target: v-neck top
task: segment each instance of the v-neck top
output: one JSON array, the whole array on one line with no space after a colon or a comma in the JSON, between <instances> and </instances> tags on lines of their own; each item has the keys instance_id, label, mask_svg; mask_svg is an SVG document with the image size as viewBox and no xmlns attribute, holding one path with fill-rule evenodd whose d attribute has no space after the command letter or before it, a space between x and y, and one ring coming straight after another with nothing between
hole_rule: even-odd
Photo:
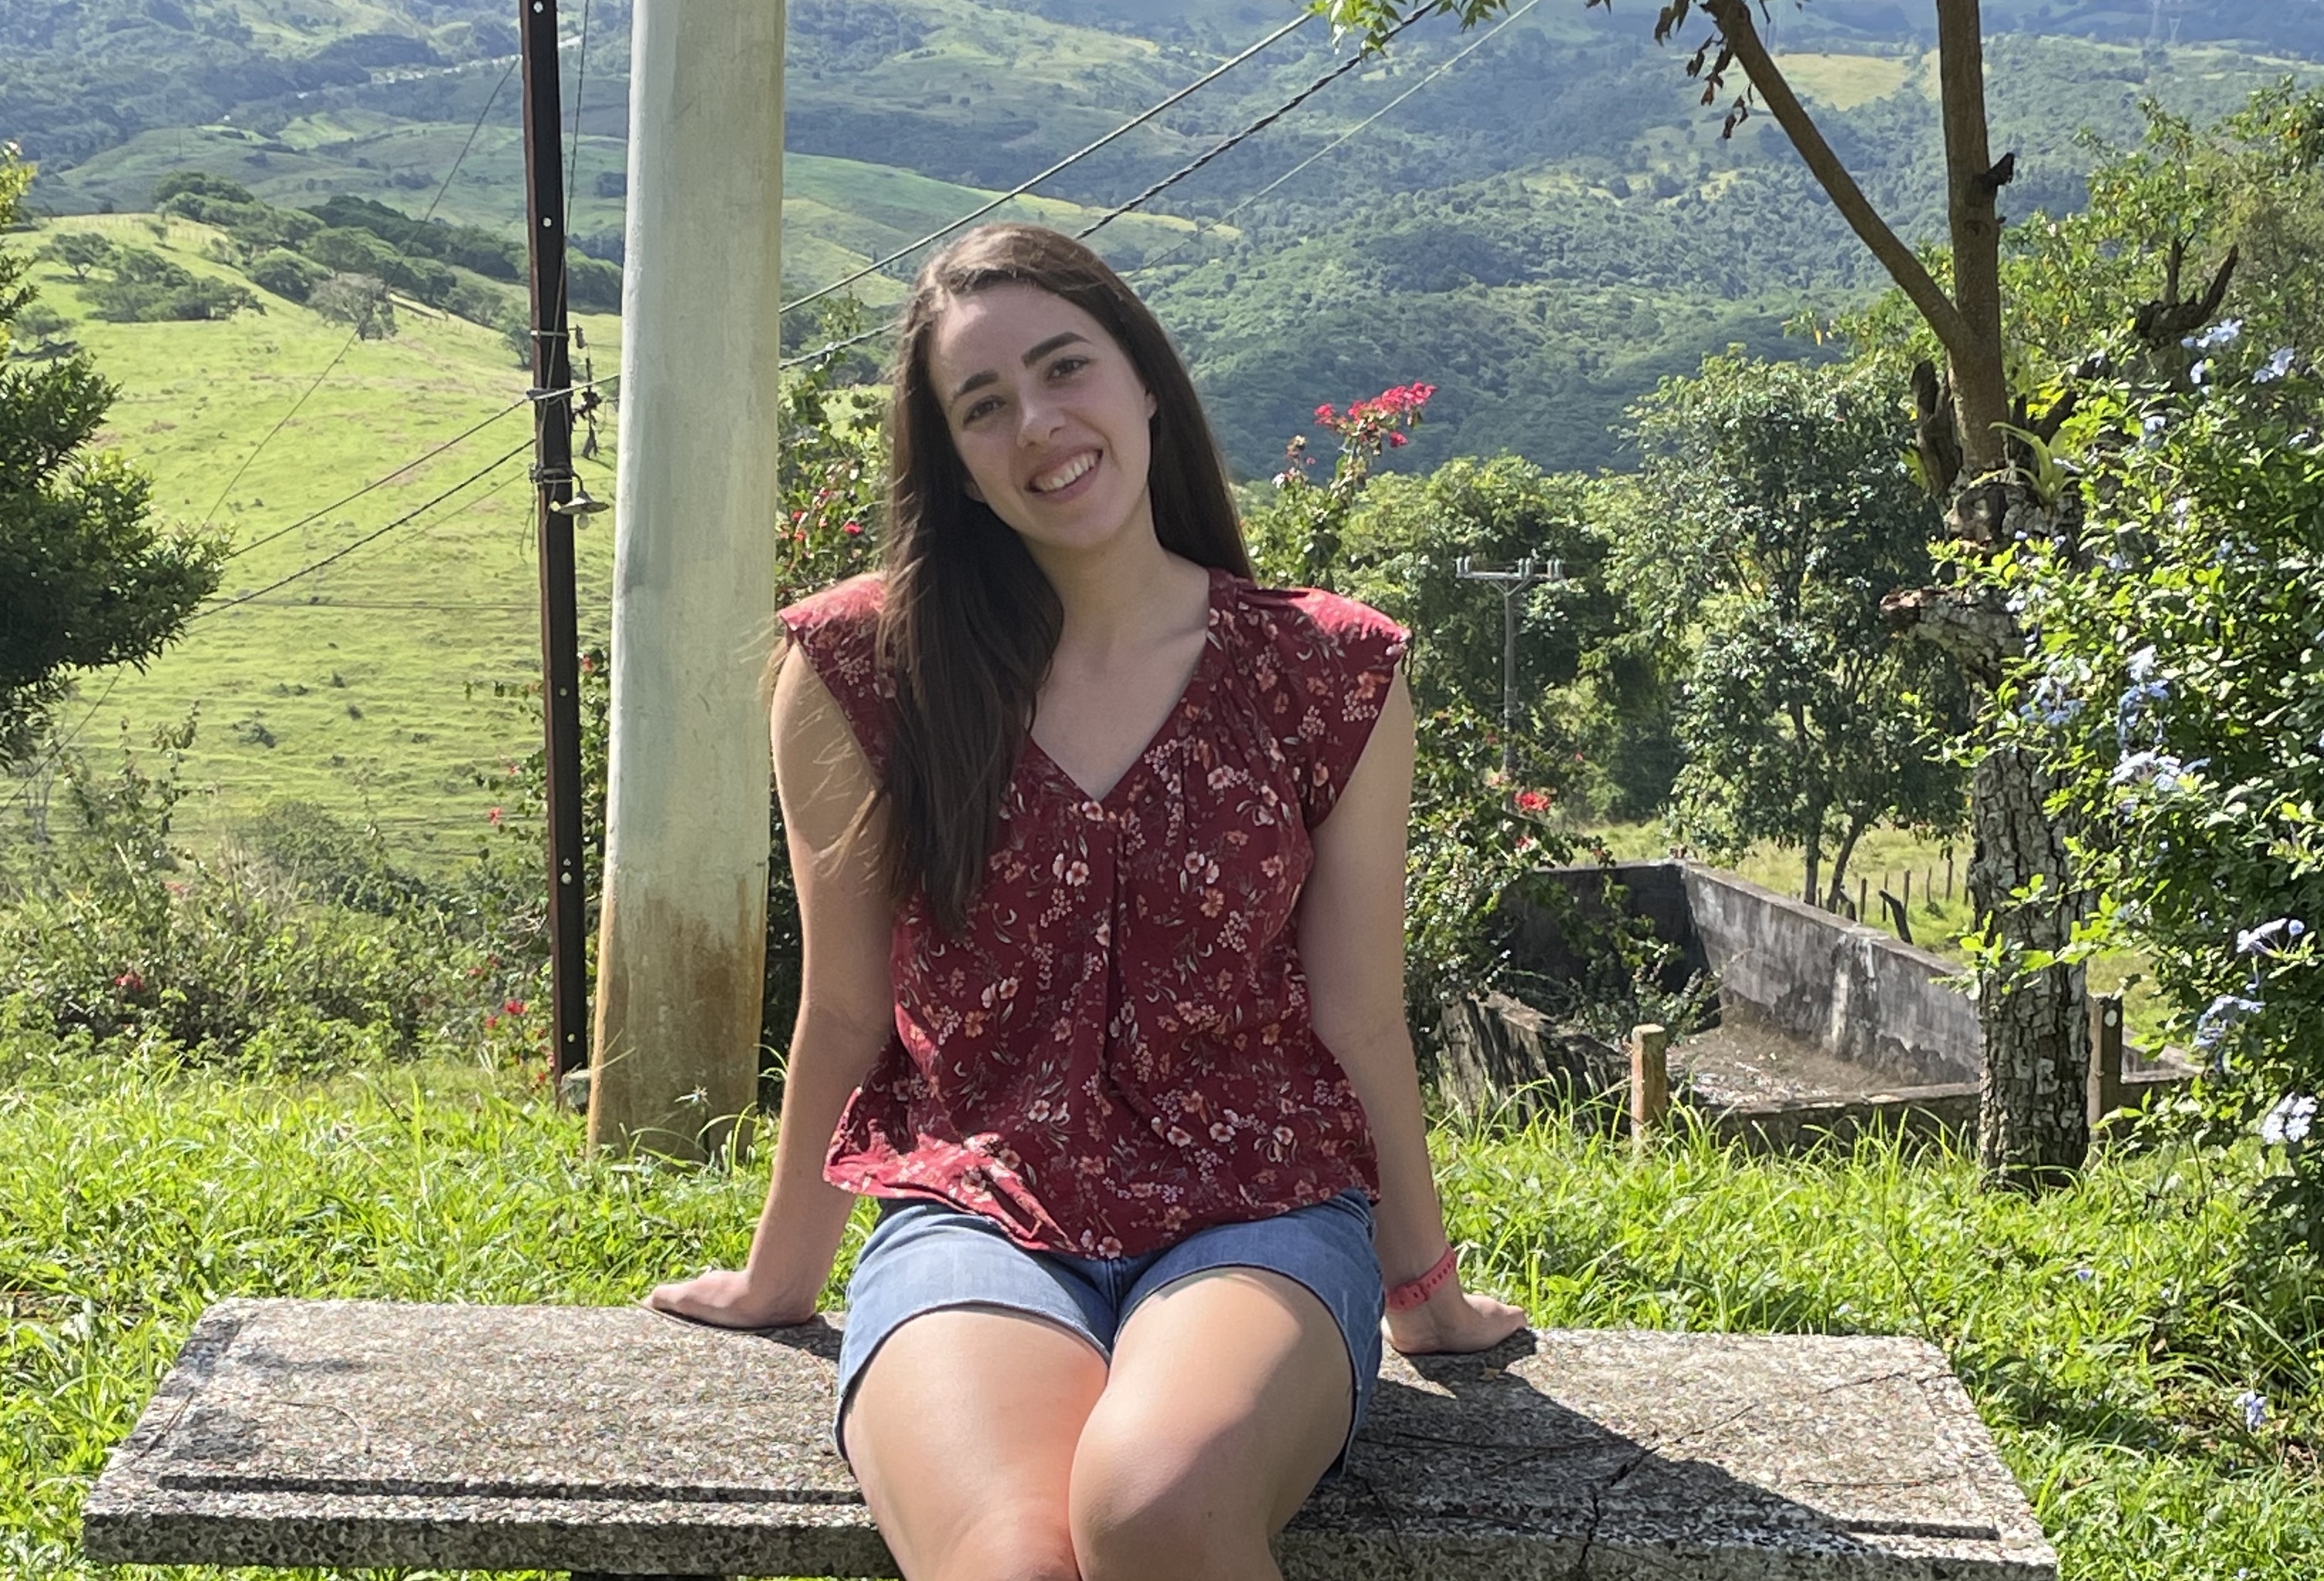
<instances>
[{"instance_id":1,"label":"v-neck top","mask_svg":"<svg viewBox=\"0 0 2324 1581\"><path fill-rule=\"evenodd\" d=\"M1374 609L1324 591L1266 589L1213 569L1206 641L1185 689L1141 754L1103 798L1092 798L1026 734L1002 806L993 845L961 935L938 929L917 892L898 904L891 946L895 1034L846 1107L826 1154L826 1179L859 1194L938 1198L990 1218L1019 1245L1093 1257L1137 1256L1213 1224L1266 1218L1359 1187L1377 1196L1375 1152L1361 1106L1333 1053L1315 1037L1296 939L1299 895L1314 863L1312 834L1335 806L1383 705L1407 633ZM876 637L882 585L875 575L841 584L782 611L783 624L835 697L877 774L884 772L895 725Z\"/></svg>"}]
</instances>

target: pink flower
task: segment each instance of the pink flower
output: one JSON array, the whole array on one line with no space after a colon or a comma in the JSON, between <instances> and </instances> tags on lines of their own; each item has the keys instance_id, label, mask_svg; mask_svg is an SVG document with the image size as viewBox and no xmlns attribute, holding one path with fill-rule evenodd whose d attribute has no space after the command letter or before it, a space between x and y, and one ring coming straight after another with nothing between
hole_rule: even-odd
<instances>
[{"instance_id":1,"label":"pink flower","mask_svg":"<svg viewBox=\"0 0 2324 1581\"><path fill-rule=\"evenodd\" d=\"M519 999L512 998L505 1001L503 1007L503 1013L510 1016L521 1016L527 1012L527 1003Z\"/></svg>"},{"instance_id":2,"label":"pink flower","mask_svg":"<svg viewBox=\"0 0 2324 1581\"><path fill-rule=\"evenodd\" d=\"M497 805L488 809L486 816L488 823L496 827L503 823L503 809Z\"/></svg>"},{"instance_id":3,"label":"pink flower","mask_svg":"<svg viewBox=\"0 0 2324 1581\"><path fill-rule=\"evenodd\" d=\"M114 979L114 986L125 994L142 993L145 986L143 977L134 968L124 972Z\"/></svg>"},{"instance_id":4,"label":"pink flower","mask_svg":"<svg viewBox=\"0 0 2324 1581\"><path fill-rule=\"evenodd\" d=\"M848 536L860 536L862 531L860 522L849 521L843 526L843 532Z\"/></svg>"},{"instance_id":5,"label":"pink flower","mask_svg":"<svg viewBox=\"0 0 2324 1581\"><path fill-rule=\"evenodd\" d=\"M1528 813L1541 813L1546 811L1551 804L1551 797L1544 791L1530 789L1519 790L1515 796L1515 804L1518 810Z\"/></svg>"}]
</instances>

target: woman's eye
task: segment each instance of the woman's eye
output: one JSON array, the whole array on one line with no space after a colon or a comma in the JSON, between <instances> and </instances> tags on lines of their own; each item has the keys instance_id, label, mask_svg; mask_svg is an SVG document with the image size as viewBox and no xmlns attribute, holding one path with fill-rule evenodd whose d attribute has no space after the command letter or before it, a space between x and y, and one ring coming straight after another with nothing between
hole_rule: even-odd
<instances>
[{"instance_id":1,"label":"woman's eye","mask_svg":"<svg viewBox=\"0 0 2324 1581\"><path fill-rule=\"evenodd\" d=\"M972 422L998 407L1000 403L997 399L989 397L973 403L962 416L963 423Z\"/></svg>"},{"instance_id":2,"label":"woman's eye","mask_svg":"<svg viewBox=\"0 0 2324 1581\"><path fill-rule=\"evenodd\" d=\"M1079 371L1088 365L1090 359L1084 356L1072 356L1061 358L1052 365L1051 374L1052 378L1061 378Z\"/></svg>"}]
</instances>

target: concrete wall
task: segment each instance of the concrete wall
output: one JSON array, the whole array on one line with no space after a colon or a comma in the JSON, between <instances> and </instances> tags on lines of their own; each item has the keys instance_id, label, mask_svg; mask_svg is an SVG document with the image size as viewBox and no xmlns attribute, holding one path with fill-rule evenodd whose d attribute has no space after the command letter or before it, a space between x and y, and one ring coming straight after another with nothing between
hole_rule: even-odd
<instances>
[{"instance_id":1,"label":"concrete wall","mask_svg":"<svg viewBox=\"0 0 2324 1581\"><path fill-rule=\"evenodd\" d=\"M1904 944L1883 930L1856 923L1697 864L1681 865L1690 913L1708 967L1719 983L1722 1015L1748 1015L1834 1056L1913 1086L1977 1081L1982 1071L1981 1039L1973 1003L1961 991L1938 982L1956 969L1931 953Z\"/></svg>"},{"instance_id":2,"label":"concrete wall","mask_svg":"<svg viewBox=\"0 0 2324 1581\"><path fill-rule=\"evenodd\" d=\"M1981 1040L1973 1004L1962 992L1937 981L1954 971L1948 962L1887 935L1694 863L1653 862L1563 869L1555 875L1584 918L1603 918L1605 881L1610 876L1622 889L1621 909L1649 922L1657 938L1676 947L1679 958L1664 986L1675 990L1692 972L1708 972L1718 983L1720 1014L1755 1021L1904 1086L1977 1082L1982 1072ZM1570 979L1582 969L1558 918L1540 908L1515 905L1517 925L1512 948L1517 965L1554 979Z\"/></svg>"}]
</instances>

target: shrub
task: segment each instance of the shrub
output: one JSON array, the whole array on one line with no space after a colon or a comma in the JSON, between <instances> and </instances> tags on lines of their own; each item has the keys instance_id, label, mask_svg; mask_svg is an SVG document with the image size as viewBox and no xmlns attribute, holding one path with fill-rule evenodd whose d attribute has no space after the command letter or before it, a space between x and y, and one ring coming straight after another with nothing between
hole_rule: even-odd
<instances>
[{"instance_id":1,"label":"shrub","mask_svg":"<svg viewBox=\"0 0 2324 1581\"><path fill-rule=\"evenodd\" d=\"M101 776L78 759L68 760L64 829L0 911L0 994L18 1031L97 1054L131 1049L248 1071L317 1070L413 1054L474 1019L475 993L461 965L472 950L447 909L433 906L408 882L400 896L383 875L337 874L341 893L370 901L370 910L321 899L329 884L240 851L199 859L171 843L177 765L193 735L191 724L156 735L162 768L152 773L126 750L117 771Z\"/></svg>"},{"instance_id":2,"label":"shrub","mask_svg":"<svg viewBox=\"0 0 2324 1581\"><path fill-rule=\"evenodd\" d=\"M266 251L251 263L244 273L261 288L295 302L308 303L314 288L330 277L328 271L291 251L279 247Z\"/></svg>"},{"instance_id":3,"label":"shrub","mask_svg":"<svg viewBox=\"0 0 2324 1581\"><path fill-rule=\"evenodd\" d=\"M114 249L110 260L115 278L92 288L88 294L97 318L115 322L198 321L225 319L242 310L263 312L263 307L248 289L194 273L151 251L122 245Z\"/></svg>"}]
</instances>

